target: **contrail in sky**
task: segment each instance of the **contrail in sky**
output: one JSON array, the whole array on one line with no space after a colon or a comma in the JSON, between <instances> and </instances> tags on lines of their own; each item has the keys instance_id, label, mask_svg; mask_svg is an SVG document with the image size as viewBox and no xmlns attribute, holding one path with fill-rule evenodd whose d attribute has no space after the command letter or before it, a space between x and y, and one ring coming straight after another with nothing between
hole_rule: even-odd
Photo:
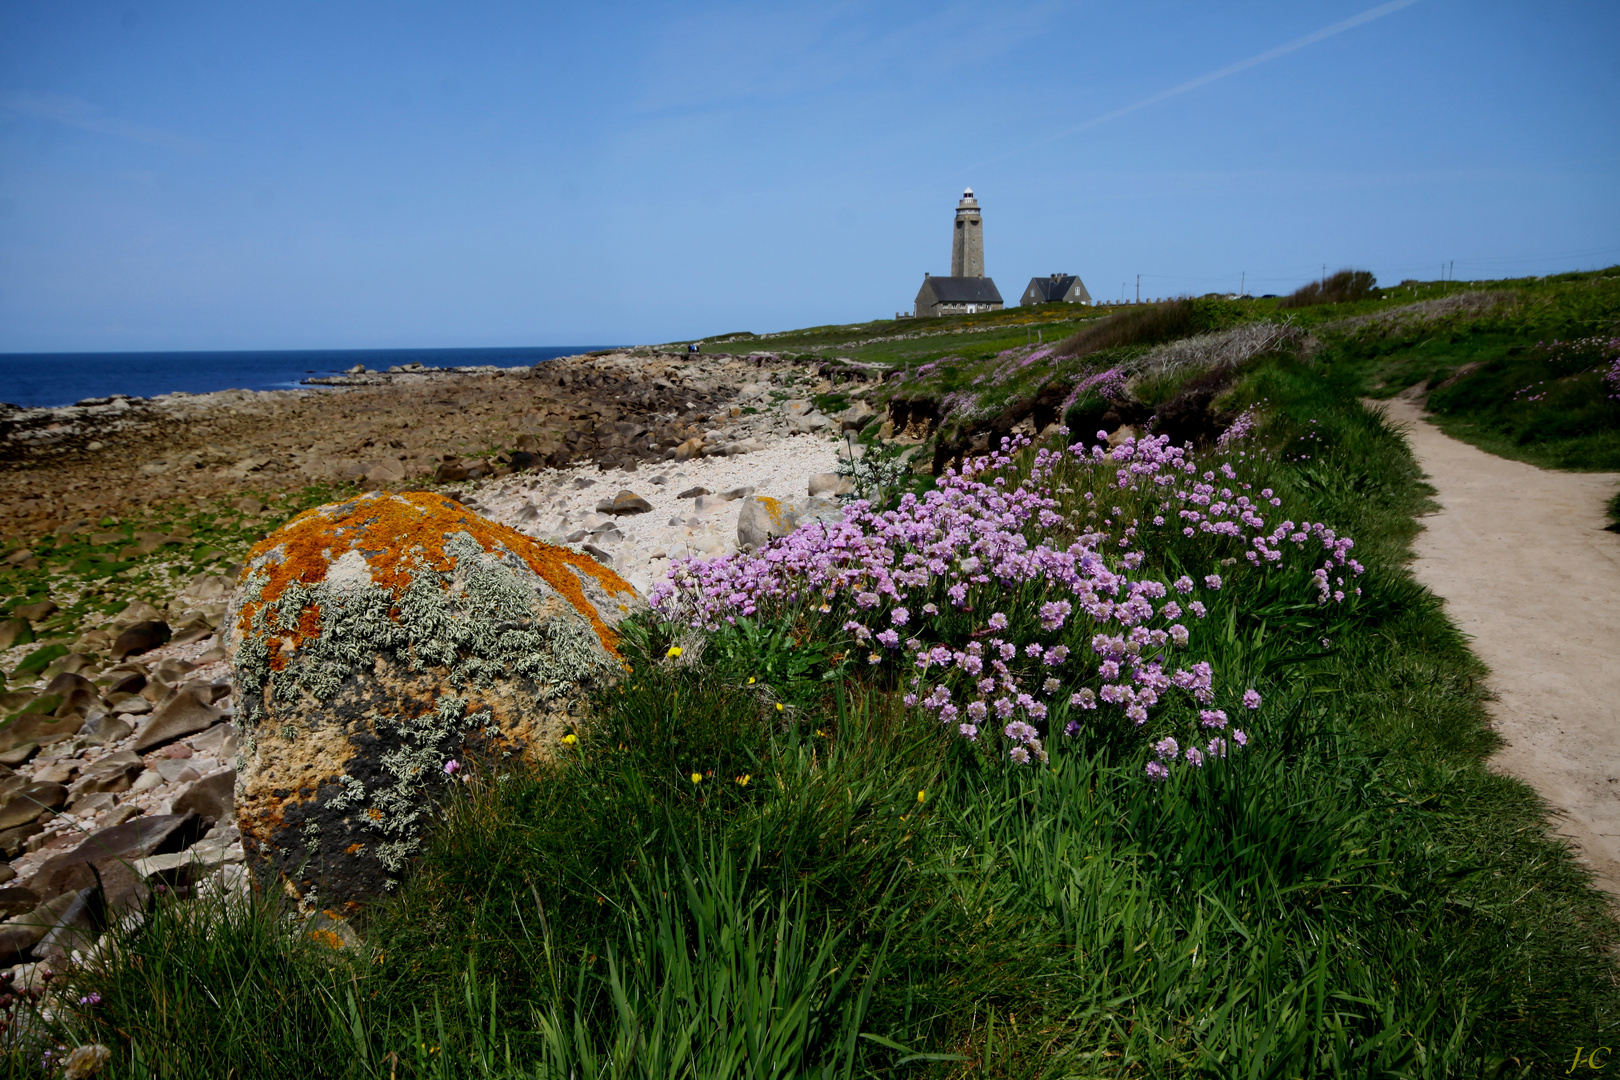
<instances>
[{"instance_id":1,"label":"contrail in sky","mask_svg":"<svg viewBox=\"0 0 1620 1080\"><path fill-rule=\"evenodd\" d=\"M105 117L99 108L78 98L52 94L0 92L0 107L20 114L53 121L84 130L113 136L164 148L186 152L200 152L205 145L201 140L156 128Z\"/></svg>"},{"instance_id":2,"label":"contrail in sky","mask_svg":"<svg viewBox=\"0 0 1620 1080\"><path fill-rule=\"evenodd\" d=\"M1256 66L1395 12L1418 2L1418 0L1392 0L1287 43L1160 92L1037 141L973 163L971 168L1027 151L1070 136Z\"/></svg>"}]
</instances>

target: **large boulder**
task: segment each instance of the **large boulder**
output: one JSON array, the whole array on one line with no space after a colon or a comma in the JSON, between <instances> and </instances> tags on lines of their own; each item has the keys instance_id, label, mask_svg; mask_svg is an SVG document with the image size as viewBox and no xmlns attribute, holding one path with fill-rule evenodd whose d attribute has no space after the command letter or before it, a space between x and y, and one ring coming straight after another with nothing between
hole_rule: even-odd
<instances>
[{"instance_id":1,"label":"large boulder","mask_svg":"<svg viewBox=\"0 0 1620 1080\"><path fill-rule=\"evenodd\" d=\"M744 550L756 550L763 547L771 539L788 535L801 525L813 521L830 523L842 520L845 509L834 499L815 497L804 499L780 499L764 496L750 496L745 498L739 511L737 538L738 547Z\"/></svg>"},{"instance_id":2,"label":"large boulder","mask_svg":"<svg viewBox=\"0 0 1620 1080\"><path fill-rule=\"evenodd\" d=\"M394 886L417 849L436 802L453 780L446 762L517 754L549 759L565 735L585 722L584 705L592 688L623 673L614 626L644 605L630 585L588 555L534 540L435 493L373 493L304 513L252 549L225 621L243 746L237 757L236 812L248 858L261 880L288 889L307 906L347 906Z\"/></svg>"}]
</instances>

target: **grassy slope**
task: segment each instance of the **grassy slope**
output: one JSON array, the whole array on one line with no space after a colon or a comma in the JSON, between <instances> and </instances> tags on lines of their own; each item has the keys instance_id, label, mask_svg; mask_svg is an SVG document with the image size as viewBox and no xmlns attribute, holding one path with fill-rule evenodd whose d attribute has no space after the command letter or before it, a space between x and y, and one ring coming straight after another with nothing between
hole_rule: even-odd
<instances>
[{"instance_id":1,"label":"grassy slope","mask_svg":"<svg viewBox=\"0 0 1620 1080\"><path fill-rule=\"evenodd\" d=\"M1562 1075L1573 1047L1617 1041L1615 922L1545 826L1531 791L1482 767L1493 742L1481 703L1480 667L1434 601L1403 569L1426 491L1403 441L1354 404L1374 366L1350 356L1324 366L1270 361L1247 373L1233 403L1269 402L1256 478L1279 489L1292 516L1326 521L1354 537L1369 569L1355 617L1248 610L1220 643L1220 671L1246 674L1267 696L1251 753L1156 788L1141 781L1141 745L1102 737L1062 745L1048 769L993 768L903 715L890 684L859 671L829 683L791 677L806 641L722 637L696 665L667 665L658 632L640 643L635 675L605 699L576 769L484 776L456 799L416 880L369 921L375 961L335 962L264 914L208 937L170 907L130 944L125 962L84 982L105 997L80 1023L120 1051L116 1075L276 1075L286 1060L326 1076L680 1075L679 1053L697 1076L750 1076L749 1061L799 1075L1052 1076L1225 1075ZM1346 312L1305 311L1317 323Z\"/></svg>"},{"instance_id":2,"label":"grassy slope","mask_svg":"<svg viewBox=\"0 0 1620 1080\"><path fill-rule=\"evenodd\" d=\"M1333 343L1325 360L1352 371L1368 392L1385 397L1418 383L1428 390L1427 405L1444 431L1493 453L1545 467L1584 470L1620 470L1620 402L1613 399L1599 376L1600 349L1552 347L1550 343L1620 335L1620 270L1488 283L1488 288L1511 296L1514 303L1482 316L1413 325L1388 333L1351 334Z\"/></svg>"}]
</instances>

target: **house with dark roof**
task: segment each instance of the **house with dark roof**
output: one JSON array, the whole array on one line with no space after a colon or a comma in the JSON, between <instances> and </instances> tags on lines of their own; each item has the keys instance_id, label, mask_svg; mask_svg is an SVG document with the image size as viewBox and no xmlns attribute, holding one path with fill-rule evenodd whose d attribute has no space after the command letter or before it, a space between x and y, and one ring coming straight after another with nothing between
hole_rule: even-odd
<instances>
[{"instance_id":1,"label":"house with dark roof","mask_svg":"<svg viewBox=\"0 0 1620 1080\"><path fill-rule=\"evenodd\" d=\"M1078 276L1055 273L1045 277L1033 277L1020 300L1021 307L1051 302L1090 303L1092 298Z\"/></svg>"},{"instance_id":2,"label":"house with dark roof","mask_svg":"<svg viewBox=\"0 0 1620 1080\"><path fill-rule=\"evenodd\" d=\"M935 277L926 275L915 301L914 312L917 317L924 317L994 311L1004 308L1004 302L992 279L987 277Z\"/></svg>"}]
</instances>

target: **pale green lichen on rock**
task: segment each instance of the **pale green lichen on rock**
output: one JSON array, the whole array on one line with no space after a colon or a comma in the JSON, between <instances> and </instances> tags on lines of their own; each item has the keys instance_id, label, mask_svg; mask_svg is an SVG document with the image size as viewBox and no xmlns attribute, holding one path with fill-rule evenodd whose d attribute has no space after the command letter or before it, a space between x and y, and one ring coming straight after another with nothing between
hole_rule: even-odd
<instances>
[{"instance_id":1,"label":"pale green lichen on rock","mask_svg":"<svg viewBox=\"0 0 1620 1080\"><path fill-rule=\"evenodd\" d=\"M540 701L552 699L594 678L614 674L617 667L585 619L572 611L537 621L531 612L536 593L518 577L525 569L517 558L486 553L469 534L457 533L444 542L445 554L456 557L456 569L450 575L423 568L399 597L375 585L294 582L278 598L255 609L236 649L235 668L245 724L252 725L263 716L266 686L275 702L291 704L304 692L318 702L330 700L362 663L379 654L392 654L414 671L437 666L451 686L489 688L496 678L520 677L535 682ZM272 670L270 638L297 633L305 610L319 610L319 633L298 642L295 662L282 672ZM255 570L244 582L243 593L250 598L263 590L269 576Z\"/></svg>"}]
</instances>

